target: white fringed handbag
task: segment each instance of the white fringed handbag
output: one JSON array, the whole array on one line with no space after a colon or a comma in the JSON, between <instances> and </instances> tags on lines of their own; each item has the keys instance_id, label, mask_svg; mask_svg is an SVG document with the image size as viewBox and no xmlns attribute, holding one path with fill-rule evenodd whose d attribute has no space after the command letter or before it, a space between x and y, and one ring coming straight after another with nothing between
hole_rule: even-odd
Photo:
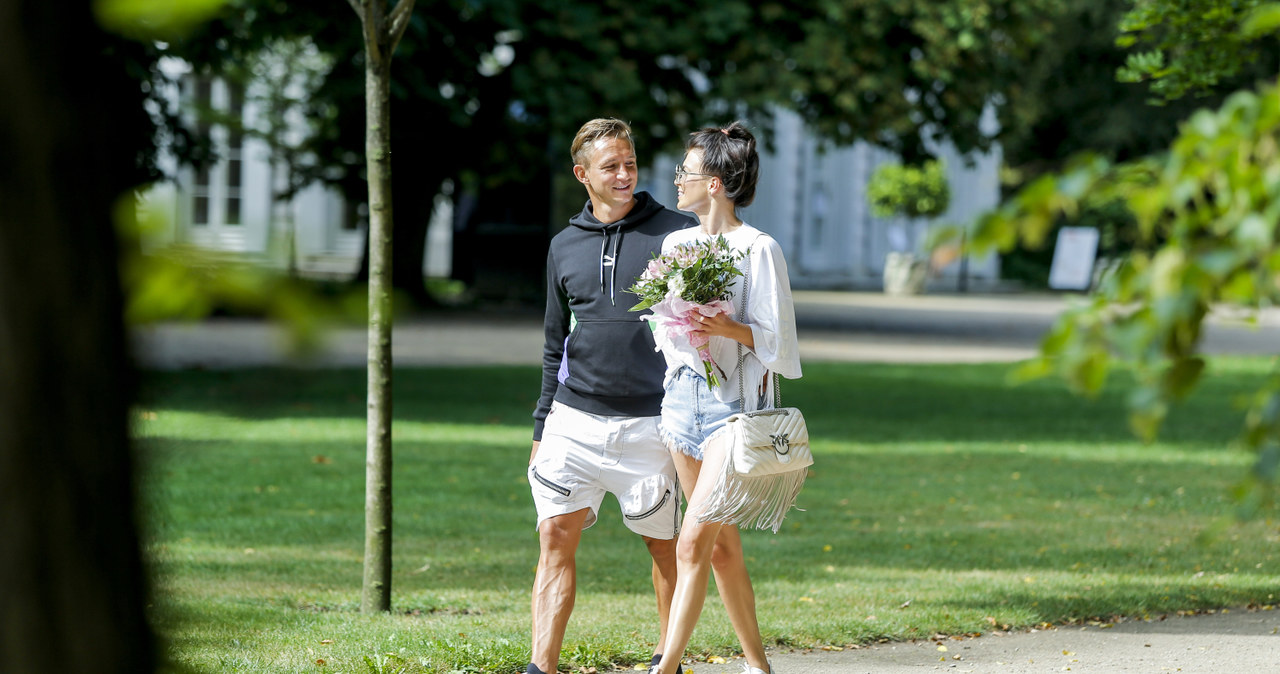
<instances>
[{"instance_id":1,"label":"white fringed handbag","mask_svg":"<svg viewBox=\"0 0 1280 674\"><path fill-rule=\"evenodd\" d=\"M729 445L725 462L715 487L698 517L699 521L717 521L729 524L778 531L785 516L794 504L813 462L807 427L803 414L796 407L782 407L778 375L772 372L775 408L735 414L726 421L726 427L716 435ZM741 405L745 411L743 350L738 344L738 379ZM738 321L744 323L748 297L750 261L744 274L742 304Z\"/></svg>"}]
</instances>

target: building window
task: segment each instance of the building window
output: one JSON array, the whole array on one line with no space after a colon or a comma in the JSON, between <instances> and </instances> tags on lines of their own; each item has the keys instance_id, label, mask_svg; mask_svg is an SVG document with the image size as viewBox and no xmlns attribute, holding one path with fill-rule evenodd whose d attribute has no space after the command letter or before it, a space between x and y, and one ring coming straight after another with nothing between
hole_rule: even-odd
<instances>
[{"instance_id":1,"label":"building window","mask_svg":"<svg viewBox=\"0 0 1280 674\"><path fill-rule=\"evenodd\" d=\"M197 168L195 172L195 178L193 186L193 209L192 224L196 226L208 226L210 215L209 192L209 167L205 165Z\"/></svg>"},{"instance_id":2,"label":"building window","mask_svg":"<svg viewBox=\"0 0 1280 674\"><path fill-rule=\"evenodd\" d=\"M192 190L193 200L192 226L206 227L210 222L211 171L208 161L203 161L196 168ZM211 128L208 119L212 104L212 79L208 77L199 77L194 82L193 101L197 122L197 133L201 137L208 137Z\"/></svg>"},{"instance_id":3,"label":"building window","mask_svg":"<svg viewBox=\"0 0 1280 674\"><path fill-rule=\"evenodd\" d=\"M212 151L211 158L195 166L191 189L192 203L191 225L202 229L222 226L239 227L243 224L244 132L241 123L226 123L226 120L243 120L245 104L244 88L207 76L197 76L192 79L190 99L196 132L200 137L209 139Z\"/></svg>"},{"instance_id":4,"label":"building window","mask_svg":"<svg viewBox=\"0 0 1280 674\"><path fill-rule=\"evenodd\" d=\"M228 140L226 150L225 225L242 225L241 207L242 201L241 197L244 135L241 124L232 124L228 130ZM244 88L239 85L228 85L228 114L231 119L243 121L244 113Z\"/></svg>"}]
</instances>

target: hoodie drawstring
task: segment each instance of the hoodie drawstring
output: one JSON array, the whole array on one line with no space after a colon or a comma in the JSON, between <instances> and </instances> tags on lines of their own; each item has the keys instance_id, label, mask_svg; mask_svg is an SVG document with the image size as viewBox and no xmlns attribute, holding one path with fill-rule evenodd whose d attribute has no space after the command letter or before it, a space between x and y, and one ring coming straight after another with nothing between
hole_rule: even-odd
<instances>
[{"instance_id":1,"label":"hoodie drawstring","mask_svg":"<svg viewBox=\"0 0 1280 674\"><path fill-rule=\"evenodd\" d=\"M621 226L618 227L610 256L605 254L609 238L607 225L601 229L602 235L601 256L599 280L601 293L605 293L604 269L605 265L611 267L608 291L612 305L616 306L615 292L616 280L616 261L621 239L623 235Z\"/></svg>"}]
</instances>

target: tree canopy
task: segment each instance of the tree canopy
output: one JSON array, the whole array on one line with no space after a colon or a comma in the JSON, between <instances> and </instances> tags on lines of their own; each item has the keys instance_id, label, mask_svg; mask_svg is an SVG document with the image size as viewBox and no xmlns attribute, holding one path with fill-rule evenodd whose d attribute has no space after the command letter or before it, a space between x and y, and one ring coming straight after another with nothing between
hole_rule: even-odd
<instances>
[{"instance_id":1,"label":"tree canopy","mask_svg":"<svg viewBox=\"0 0 1280 674\"><path fill-rule=\"evenodd\" d=\"M1239 76L1257 73L1260 65L1268 78L1275 78L1277 58L1277 42L1272 30L1280 19L1275 5L1267 0L1238 0L1231 2L1216 0L1139 0L1125 15L1119 26L1123 34L1118 40L1119 45L1146 49L1131 53L1118 73L1121 80L1129 82L1148 81L1156 101L1174 100L1186 96L1205 96L1232 84Z\"/></svg>"},{"instance_id":2,"label":"tree canopy","mask_svg":"<svg viewBox=\"0 0 1280 674\"><path fill-rule=\"evenodd\" d=\"M460 208L462 217L542 226L562 221L581 202L551 203L551 177L568 170L567 146L578 125L595 116L616 116L633 122L642 159L678 146L687 132L705 124L743 117L767 131L776 108L794 109L820 134L837 143L865 140L898 151L910 162L926 158L931 142L948 138L962 151L988 149L999 130L984 114L1018 104L1015 83L1022 58L1052 34L1054 18L1065 0L836 0L820 3L683 0L604 1L560 0L450 1L418 4L393 68L392 117L413 122L393 125L394 167L399 225L395 269L412 273L419 265L432 196L448 180L475 205ZM312 175L358 196L363 178L363 69L359 61L359 27L333 20L330 11L273 0L244 0L188 39L168 45L167 52L214 73L280 37L306 35L335 58L334 66L313 98L313 119L322 122L312 145L320 159ZM483 196L501 188L501 200Z\"/></svg>"}]
</instances>

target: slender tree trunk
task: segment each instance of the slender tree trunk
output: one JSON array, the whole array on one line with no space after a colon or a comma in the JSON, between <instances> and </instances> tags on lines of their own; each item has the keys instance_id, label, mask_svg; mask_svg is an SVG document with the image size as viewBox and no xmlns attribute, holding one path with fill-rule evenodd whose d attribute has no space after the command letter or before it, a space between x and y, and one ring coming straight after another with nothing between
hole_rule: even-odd
<instances>
[{"instance_id":1,"label":"slender tree trunk","mask_svg":"<svg viewBox=\"0 0 1280 674\"><path fill-rule=\"evenodd\" d=\"M94 23L89 2L53 3L39 0L0 3L0 92L0 272L0 672L40 672L144 674L155 670L154 641L145 616L146 582L135 515L133 463L128 431L128 414L134 391L134 375L127 351L112 209L136 175L137 146L130 147L131 110L142 111L137 82L128 79L120 62L107 55L109 40Z\"/></svg>"},{"instance_id":2,"label":"slender tree trunk","mask_svg":"<svg viewBox=\"0 0 1280 674\"><path fill-rule=\"evenodd\" d=\"M368 288L369 297L366 499L366 531L362 611L386 611L390 609L392 533L392 451L391 434L392 400L391 391L392 373L391 330L393 321L391 304L392 238L392 221L389 148L389 67L384 63L374 63L371 58L367 64L367 152L370 214L370 278Z\"/></svg>"},{"instance_id":3,"label":"slender tree trunk","mask_svg":"<svg viewBox=\"0 0 1280 674\"><path fill-rule=\"evenodd\" d=\"M366 144L370 215L369 256L370 261L367 384L366 530L361 609L365 612L390 611L392 556L392 336L392 218L390 140L390 68L391 56L407 24L414 4L413 0L400 0L390 13L386 13L384 0L348 0L362 20L365 39L366 93Z\"/></svg>"}]
</instances>

